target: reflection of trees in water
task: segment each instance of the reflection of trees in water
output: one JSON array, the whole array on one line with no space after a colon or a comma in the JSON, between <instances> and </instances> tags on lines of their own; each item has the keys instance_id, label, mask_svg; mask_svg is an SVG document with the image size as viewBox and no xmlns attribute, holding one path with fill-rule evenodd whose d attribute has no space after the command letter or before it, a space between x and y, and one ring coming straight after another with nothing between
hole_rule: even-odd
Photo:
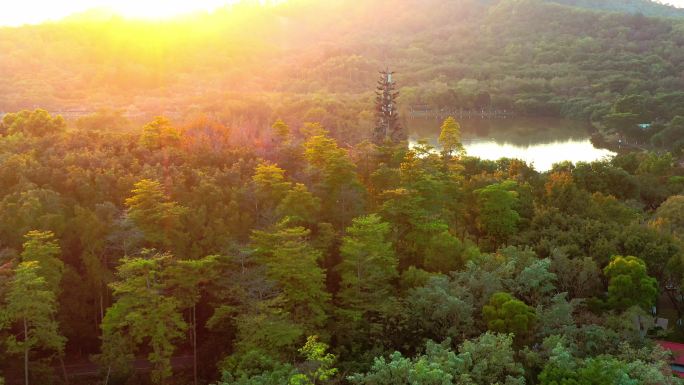
<instances>
[{"instance_id":1,"label":"reflection of trees in water","mask_svg":"<svg viewBox=\"0 0 684 385\"><path fill-rule=\"evenodd\" d=\"M518 146L529 146L539 144L573 140L583 140L590 137L589 131L590 126L583 122L553 118L531 118L517 117L513 118L492 120L482 119L464 119L459 121L462 129L462 140L464 144L475 143L486 140L502 144L506 143ZM416 118L414 119L404 119L403 123L412 139L427 139L429 143L436 145L440 130L441 120Z\"/></svg>"}]
</instances>

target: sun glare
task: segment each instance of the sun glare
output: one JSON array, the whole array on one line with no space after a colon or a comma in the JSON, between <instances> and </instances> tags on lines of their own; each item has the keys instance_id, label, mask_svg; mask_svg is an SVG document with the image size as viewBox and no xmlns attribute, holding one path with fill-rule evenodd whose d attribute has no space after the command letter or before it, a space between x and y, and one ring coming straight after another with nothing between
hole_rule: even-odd
<instances>
[{"instance_id":1,"label":"sun glare","mask_svg":"<svg viewBox=\"0 0 684 385\"><path fill-rule=\"evenodd\" d=\"M135 19L166 19L197 12L210 11L228 4L234 3L239 0L68 0L64 1L44 0L24 0L5 7L0 14L0 26L16 26L24 24L34 24L46 21L57 20L74 14L96 9L111 11L124 17Z\"/></svg>"},{"instance_id":2,"label":"sun glare","mask_svg":"<svg viewBox=\"0 0 684 385\"><path fill-rule=\"evenodd\" d=\"M191 1L185 0L142 1L130 0L111 1L110 8L117 13L129 18L158 19L170 18L199 11L210 11L227 4L234 2L227 0L195 0Z\"/></svg>"}]
</instances>

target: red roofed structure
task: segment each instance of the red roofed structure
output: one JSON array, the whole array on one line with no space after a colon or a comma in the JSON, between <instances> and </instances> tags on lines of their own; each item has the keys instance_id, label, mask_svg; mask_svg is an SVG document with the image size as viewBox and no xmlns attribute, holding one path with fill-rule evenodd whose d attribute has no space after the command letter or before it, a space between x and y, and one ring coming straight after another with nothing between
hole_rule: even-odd
<instances>
[{"instance_id":1,"label":"red roofed structure","mask_svg":"<svg viewBox=\"0 0 684 385\"><path fill-rule=\"evenodd\" d=\"M684 344L666 341L656 341L662 348L671 352L673 357L671 364L672 369L674 373L678 375L680 378L684 378Z\"/></svg>"}]
</instances>

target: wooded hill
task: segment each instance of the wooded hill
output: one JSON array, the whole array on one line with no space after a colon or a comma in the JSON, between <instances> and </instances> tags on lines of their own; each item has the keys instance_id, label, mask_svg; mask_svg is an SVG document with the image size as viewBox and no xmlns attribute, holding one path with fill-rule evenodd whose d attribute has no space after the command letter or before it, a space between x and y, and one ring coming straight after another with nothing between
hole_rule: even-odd
<instances>
[{"instance_id":1,"label":"wooded hill","mask_svg":"<svg viewBox=\"0 0 684 385\"><path fill-rule=\"evenodd\" d=\"M684 88L684 20L651 18L638 14L602 13L535 0L504 0L493 4L476 0L443 1L439 0L371 1L358 2L346 0L320 2L297 0L270 6L240 5L211 14L170 22L152 23L114 20L90 22L78 18L44 25L0 29L0 112L40 106L52 111L71 110L93 111L102 108L124 109L130 116L166 113L210 112L229 125L258 121L263 126L285 111L277 111L297 100L301 109L296 116L338 114L357 117L363 110L354 105L321 102L329 94L344 94L356 100L370 97L378 70L389 66L394 70L402 92L401 106L424 103L436 107L451 106L508 108L527 114L600 119L623 94L670 95Z\"/></svg>"}]
</instances>

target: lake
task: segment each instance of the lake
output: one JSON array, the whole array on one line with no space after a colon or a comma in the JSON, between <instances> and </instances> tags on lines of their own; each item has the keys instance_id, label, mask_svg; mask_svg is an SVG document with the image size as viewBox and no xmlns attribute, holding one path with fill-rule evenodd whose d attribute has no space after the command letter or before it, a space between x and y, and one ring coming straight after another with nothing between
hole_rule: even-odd
<instances>
[{"instance_id":1,"label":"lake","mask_svg":"<svg viewBox=\"0 0 684 385\"><path fill-rule=\"evenodd\" d=\"M462 133L462 142L468 155L490 160L496 160L503 157L520 159L534 165L535 169L542 172L550 170L553 164L563 161L580 162L590 162L614 155L612 151L595 147L590 140L590 127L587 123L553 118L524 118L517 117L504 119L464 119L459 121ZM437 147L442 120L423 118L407 118L403 122L408 131L410 143L413 144L422 139Z\"/></svg>"}]
</instances>

